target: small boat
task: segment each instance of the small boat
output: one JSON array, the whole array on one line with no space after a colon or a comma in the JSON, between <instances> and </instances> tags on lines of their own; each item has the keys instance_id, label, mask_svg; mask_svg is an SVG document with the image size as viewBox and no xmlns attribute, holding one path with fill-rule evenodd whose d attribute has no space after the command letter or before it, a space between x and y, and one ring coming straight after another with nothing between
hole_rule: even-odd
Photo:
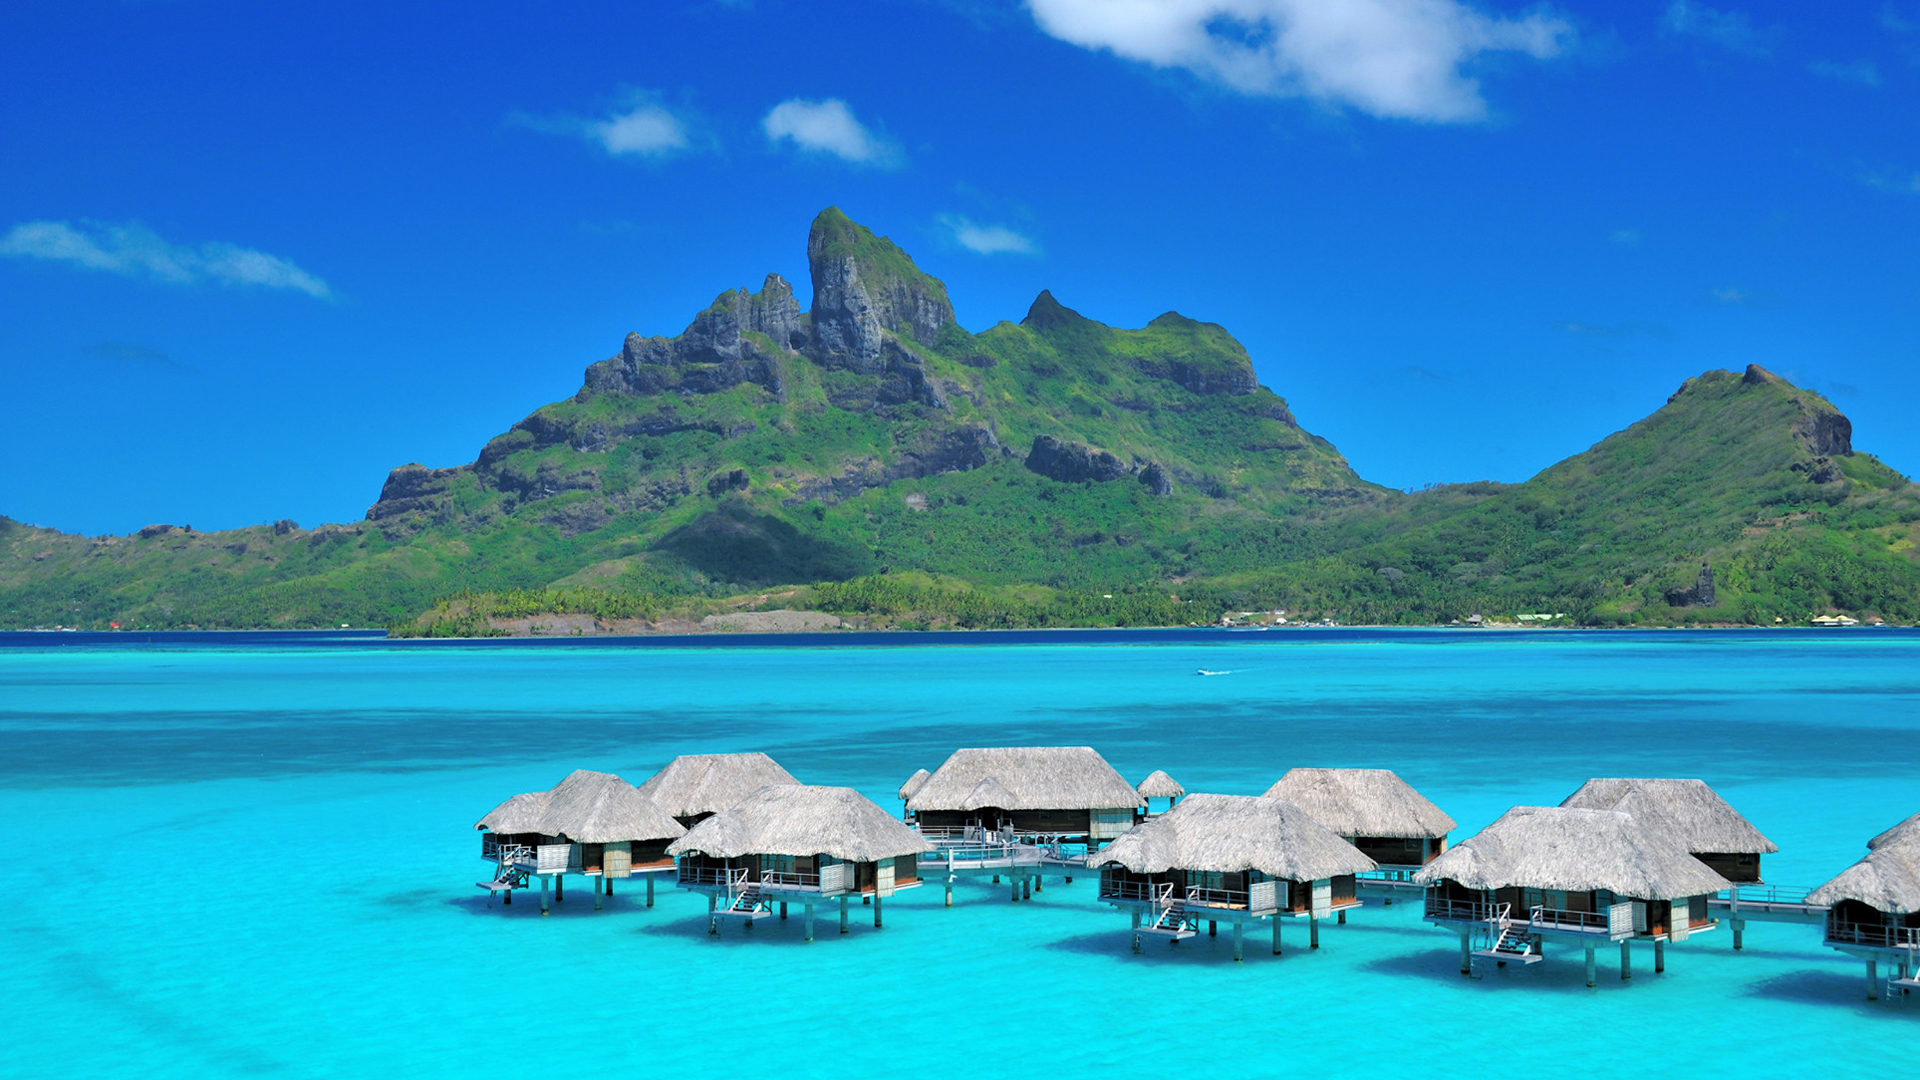
<instances>
[{"instance_id":1,"label":"small boat","mask_svg":"<svg viewBox=\"0 0 1920 1080\"><path fill-rule=\"evenodd\" d=\"M1197 674L1203 676L1214 676L1231 674L1231 670L1211 670L1202 668L1198 670Z\"/></svg>"}]
</instances>

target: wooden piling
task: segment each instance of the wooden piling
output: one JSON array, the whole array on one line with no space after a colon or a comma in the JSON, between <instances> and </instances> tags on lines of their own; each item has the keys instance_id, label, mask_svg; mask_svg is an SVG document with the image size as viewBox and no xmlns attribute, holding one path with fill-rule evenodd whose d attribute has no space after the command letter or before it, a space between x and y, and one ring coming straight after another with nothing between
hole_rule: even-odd
<instances>
[{"instance_id":1,"label":"wooden piling","mask_svg":"<svg viewBox=\"0 0 1920 1080\"><path fill-rule=\"evenodd\" d=\"M1589 988L1593 988L1597 985L1596 974L1596 952L1594 944L1588 942L1585 946L1585 962L1586 984Z\"/></svg>"},{"instance_id":2,"label":"wooden piling","mask_svg":"<svg viewBox=\"0 0 1920 1080\"><path fill-rule=\"evenodd\" d=\"M1735 951L1743 950L1743 936L1745 919L1732 919L1730 923L1732 934L1732 946Z\"/></svg>"},{"instance_id":3,"label":"wooden piling","mask_svg":"<svg viewBox=\"0 0 1920 1080\"><path fill-rule=\"evenodd\" d=\"M944 906L949 907L953 907L953 887L955 875L950 872L945 883L945 891Z\"/></svg>"},{"instance_id":4,"label":"wooden piling","mask_svg":"<svg viewBox=\"0 0 1920 1080\"><path fill-rule=\"evenodd\" d=\"M709 914L710 918L709 933L716 935L718 931L717 910L717 894L709 894Z\"/></svg>"},{"instance_id":5,"label":"wooden piling","mask_svg":"<svg viewBox=\"0 0 1920 1080\"><path fill-rule=\"evenodd\" d=\"M564 874L553 874L554 888L554 899L555 903L562 902L564 898Z\"/></svg>"},{"instance_id":6,"label":"wooden piling","mask_svg":"<svg viewBox=\"0 0 1920 1080\"><path fill-rule=\"evenodd\" d=\"M1310 915L1309 917L1310 931L1310 948L1315 949L1319 948L1318 919Z\"/></svg>"},{"instance_id":7,"label":"wooden piling","mask_svg":"<svg viewBox=\"0 0 1920 1080\"><path fill-rule=\"evenodd\" d=\"M877 892L873 898L874 919L873 924L876 929L882 928L882 898Z\"/></svg>"},{"instance_id":8,"label":"wooden piling","mask_svg":"<svg viewBox=\"0 0 1920 1080\"><path fill-rule=\"evenodd\" d=\"M599 883L589 880L594 898L594 910L597 912L603 910L603 896L600 889Z\"/></svg>"},{"instance_id":9,"label":"wooden piling","mask_svg":"<svg viewBox=\"0 0 1920 1080\"><path fill-rule=\"evenodd\" d=\"M849 897L843 894L840 898L840 933L844 935L849 932Z\"/></svg>"},{"instance_id":10,"label":"wooden piling","mask_svg":"<svg viewBox=\"0 0 1920 1080\"><path fill-rule=\"evenodd\" d=\"M1879 990L1879 981L1877 967L1877 961L1873 959L1866 959L1865 965L1867 988L1867 1000L1872 1001L1878 1000Z\"/></svg>"},{"instance_id":11,"label":"wooden piling","mask_svg":"<svg viewBox=\"0 0 1920 1080\"><path fill-rule=\"evenodd\" d=\"M1631 980L1631 953L1629 940L1622 940L1621 945L1621 960L1620 969L1622 982Z\"/></svg>"},{"instance_id":12,"label":"wooden piling","mask_svg":"<svg viewBox=\"0 0 1920 1080\"><path fill-rule=\"evenodd\" d=\"M804 905L805 931L805 941L810 942L814 940L815 919L814 906L811 902Z\"/></svg>"},{"instance_id":13,"label":"wooden piling","mask_svg":"<svg viewBox=\"0 0 1920 1080\"><path fill-rule=\"evenodd\" d=\"M650 908L654 906L654 875L648 874L646 877L646 897L645 901L646 907Z\"/></svg>"},{"instance_id":14,"label":"wooden piling","mask_svg":"<svg viewBox=\"0 0 1920 1080\"><path fill-rule=\"evenodd\" d=\"M1021 899L1026 900L1030 900L1032 895L1032 877L1029 875L1022 875L1021 880Z\"/></svg>"},{"instance_id":15,"label":"wooden piling","mask_svg":"<svg viewBox=\"0 0 1920 1080\"><path fill-rule=\"evenodd\" d=\"M1234 962L1240 962L1244 960L1243 945L1243 936L1244 926L1242 922L1236 920L1233 924L1233 940Z\"/></svg>"},{"instance_id":16,"label":"wooden piling","mask_svg":"<svg viewBox=\"0 0 1920 1080\"><path fill-rule=\"evenodd\" d=\"M1665 968L1664 950L1666 942L1657 939L1654 943L1654 970L1656 974L1663 973Z\"/></svg>"},{"instance_id":17,"label":"wooden piling","mask_svg":"<svg viewBox=\"0 0 1920 1080\"><path fill-rule=\"evenodd\" d=\"M779 904L779 918L783 920L787 919L788 913L787 901L781 901Z\"/></svg>"},{"instance_id":18,"label":"wooden piling","mask_svg":"<svg viewBox=\"0 0 1920 1080\"><path fill-rule=\"evenodd\" d=\"M1461 931L1460 936L1460 970L1463 975L1471 975L1471 954L1470 937L1468 931Z\"/></svg>"},{"instance_id":19,"label":"wooden piling","mask_svg":"<svg viewBox=\"0 0 1920 1080\"><path fill-rule=\"evenodd\" d=\"M1272 925L1272 955L1277 956L1282 956L1282 930L1283 920L1276 916L1271 919Z\"/></svg>"},{"instance_id":20,"label":"wooden piling","mask_svg":"<svg viewBox=\"0 0 1920 1080\"><path fill-rule=\"evenodd\" d=\"M543 916L550 913L548 892L549 882L549 875L539 875L541 883L541 908Z\"/></svg>"},{"instance_id":21,"label":"wooden piling","mask_svg":"<svg viewBox=\"0 0 1920 1080\"><path fill-rule=\"evenodd\" d=\"M1210 937L1217 936L1217 921L1209 920L1208 925L1208 932Z\"/></svg>"},{"instance_id":22,"label":"wooden piling","mask_svg":"<svg viewBox=\"0 0 1920 1080\"><path fill-rule=\"evenodd\" d=\"M1340 925L1346 925L1346 909L1341 909L1337 914L1337 923Z\"/></svg>"}]
</instances>

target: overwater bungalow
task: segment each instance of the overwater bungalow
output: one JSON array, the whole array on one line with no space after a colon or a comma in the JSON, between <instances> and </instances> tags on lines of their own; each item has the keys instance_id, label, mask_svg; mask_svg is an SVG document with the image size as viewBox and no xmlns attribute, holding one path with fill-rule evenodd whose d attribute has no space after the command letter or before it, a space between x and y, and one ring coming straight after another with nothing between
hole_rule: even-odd
<instances>
[{"instance_id":1,"label":"overwater bungalow","mask_svg":"<svg viewBox=\"0 0 1920 1080\"><path fill-rule=\"evenodd\" d=\"M1214 934L1220 921L1231 924L1235 961L1243 959L1245 927L1250 923L1271 921L1273 955L1281 955L1283 919L1307 918L1312 948L1318 948L1318 920L1358 904L1354 875L1374 869L1376 863L1299 807L1280 798L1193 794L1168 811L1144 821L1087 859L1100 870L1099 899L1131 912L1133 950L1139 952L1143 935L1163 937L1175 942L1195 935L1202 920Z\"/></svg>"},{"instance_id":2,"label":"overwater bungalow","mask_svg":"<svg viewBox=\"0 0 1920 1080\"><path fill-rule=\"evenodd\" d=\"M1028 834L1056 844L1096 848L1130 829L1146 803L1139 793L1090 746L963 749L955 751L906 801L924 833L971 828Z\"/></svg>"},{"instance_id":3,"label":"overwater bungalow","mask_svg":"<svg viewBox=\"0 0 1920 1080\"><path fill-rule=\"evenodd\" d=\"M1702 780L1685 778L1591 778L1560 804L1564 807L1629 812L1644 827L1661 831L1679 840L1700 861L1732 883L1728 908L1733 949L1742 949L1746 919L1739 903L1738 886L1761 884L1761 855L1777 852L1779 848Z\"/></svg>"},{"instance_id":4,"label":"overwater bungalow","mask_svg":"<svg viewBox=\"0 0 1920 1080\"><path fill-rule=\"evenodd\" d=\"M1761 856L1780 849L1702 780L1681 778L1596 778L1590 779L1559 805L1570 808L1623 811L1634 816L1644 827L1662 830L1679 839L1695 857L1735 885L1761 883Z\"/></svg>"},{"instance_id":5,"label":"overwater bungalow","mask_svg":"<svg viewBox=\"0 0 1920 1080\"><path fill-rule=\"evenodd\" d=\"M1385 769L1337 768L1295 768L1290 770L1264 794L1293 802L1360 850L1392 876L1403 878L1446 850L1448 835L1458 823L1393 772Z\"/></svg>"},{"instance_id":6,"label":"overwater bungalow","mask_svg":"<svg viewBox=\"0 0 1920 1080\"><path fill-rule=\"evenodd\" d=\"M1163 770L1154 770L1135 788L1145 803L1144 816L1154 816L1155 812L1153 805L1155 799L1166 799L1166 805L1160 809L1161 813L1171 810L1186 793L1185 788Z\"/></svg>"},{"instance_id":7,"label":"overwater bungalow","mask_svg":"<svg viewBox=\"0 0 1920 1080\"><path fill-rule=\"evenodd\" d=\"M789 902L803 904L807 941L813 941L816 907L838 899L841 934L848 931L848 899L857 896L872 900L875 928L882 927L882 901L899 890L920 885L916 857L932 848L924 837L851 788L779 784L759 788L732 806L701 821L666 849L679 860L678 885L709 896L709 932L717 933L722 920L737 920L748 926L776 912L785 919Z\"/></svg>"},{"instance_id":8,"label":"overwater bungalow","mask_svg":"<svg viewBox=\"0 0 1920 1080\"><path fill-rule=\"evenodd\" d=\"M1889 966L1892 989L1920 989L1920 815L1916 815L1869 841L1869 854L1830 881L1809 893L1808 903L1828 906L1824 935L1826 945L1864 961L1869 1001L1879 994L1879 963L1885 961Z\"/></svg>"},{"instance_id":9,"label":"overwater bungalow","mask_svg":"<svg viewBox=\"0 0 1920 1080\"><path fill-rule=\"evenodd\" d=\"M691 827L710 816L733 806L748 795L765 786L782 784L793 785L800 782L764 752L681 755L640 785L639 790L684 826Z\"/></svg>"},{"instance_id":10,"label":"overwater bungalow","mask_svg":"<svg viewBox=\"0 0 1920 1080\"><path fill-rule=\"evenodd\" d=\"M685 828L635 788L614 774L577 769L551 790L514 795L475 824L482 833L482 856L495 864L495 878L478 884L511 904L512 890L540 881L542 913L549 911L548 886L552 884L555 900L563 899L565 874L587 876L597 910L602 909L602 895L612 895L612 881L638 875L646 878L646 906L653 906L653 875L673 870L675 861L666 852L667 844L685 834Z\"/></svg>"},{"instance_id":11,"label":"overwater bungalow","mask_svg":"<svg viewBox=\"0 0 1920 1080\"><path fill-rule=\"evenodd\" d=\"M1631 979L1631 943L1637 940L1653 941L1656 973L1665 969L1665 944L1714 928L1707 901L1729 882L1695 857L1668 830L1647 828L1632 815L1619 811L1515 806L1479 833L1440 855L1412 877L1426 889L1425 919L1460 935L1462 973L1470 974L1474 957L1527 964L1539 961L1546 941L1577 943L1584 947L1588 986L1595 984L1595 948L1602 943L1620 943L1622 980Z\"/></svg>"}]
</instances>

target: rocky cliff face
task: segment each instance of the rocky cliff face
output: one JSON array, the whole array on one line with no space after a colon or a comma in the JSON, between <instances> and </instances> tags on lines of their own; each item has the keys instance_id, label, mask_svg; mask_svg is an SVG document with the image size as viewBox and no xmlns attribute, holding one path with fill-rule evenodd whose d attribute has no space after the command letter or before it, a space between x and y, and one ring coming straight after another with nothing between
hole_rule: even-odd
<instances>
[{"instance_id":1,"label":"rocky cliff face","mask_svg":"<svg viewBox=\"0 0 1920 1080\"><path fill-rule=\"evenodd\" d=\"M777 274L769 274L758 294L739 289L723 294L676 338L649 337L630 332L619 355L588 367L581 393L607 392L642 395L671 391L714 393L751 381L777 393L781 390L780 359L807 343L803 321L790 284Z\"/></svg>"},{"instance_id":2,"label":"rocky cliff face","mask_svg":"<svg viewBox=\"0 0 1920 1080\"><path fill-rule=\"evenodd\" d=\"M833 207L816 217L808 239L808 262L814 294L811 315L813 338L811 353L821 364L873 375L885 374L896 358L887 356L887 335L930 344L955 317L943 283L918 270L908 255L883 237L877 237Z\"/></svg>"}]
</instances>

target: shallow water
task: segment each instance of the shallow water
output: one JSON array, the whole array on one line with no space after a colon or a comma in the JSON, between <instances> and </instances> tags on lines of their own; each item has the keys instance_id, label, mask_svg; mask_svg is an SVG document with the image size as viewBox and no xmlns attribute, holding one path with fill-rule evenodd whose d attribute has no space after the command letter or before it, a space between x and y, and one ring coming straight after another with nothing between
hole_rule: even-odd
<instances>
[{"instance_id":1,"label":"shallow water","mask_svg":"<svg viewBox=\"0 0 1920 1080\"><path fill-rule=\"evenodd\" d=\"M1284 633L928 647L403 647L348 642L322 647L0 649L0 818L14 823L14 856L0 866L0 956L7 958L0 1076L580 1075L666 1068L830 1074L933 1069L957 1076L1073 1076L1196 1065L1254 1077L1311 1068L1396 1067L1442 1076L1563 1069L1578 1058L1660 1073L1772 1064L1860 1066L1871 1041L1920 1034L1920 1001L1865 1003L1859 964L1820 947L1816 927L1750 924L1741 954L1720 930L1673 947L1659 977L1644 945L1626 985L1603 949L1600 987L1587 990L1577 953L1471 980L1457 974L1457 939L1420 922L1417 906L1368 904L1309 951L1300 925L1276 959L1256 934L1236 966L1227 934L1130 954L1126 917L1094 903L1087 877L1010 906L1003 889L962 884L950 911L932 887L890 899L883 931L857 906L851 934L803 944L799 919L708 936L703 899L666 888L650 911L632 881L597 915L582 884L545 920L532 900L488 905L472 822L511 792L548 787L576 766L611 770L637 783L678 752L765 749L804 781L853 785L894 811L899 781L960 745L1090 743L1132 780L1164 767L1191 790L1259 793L1291 765L1391 766L1460 821L1459 840L1516 803L1556 803L1591 775L1701 775L1783 848L1765 861L1769 881L1814 885L1862 855L1866 838L1920 808L1920 634L1841 633Z\"/></svg>"}]
</instances>

